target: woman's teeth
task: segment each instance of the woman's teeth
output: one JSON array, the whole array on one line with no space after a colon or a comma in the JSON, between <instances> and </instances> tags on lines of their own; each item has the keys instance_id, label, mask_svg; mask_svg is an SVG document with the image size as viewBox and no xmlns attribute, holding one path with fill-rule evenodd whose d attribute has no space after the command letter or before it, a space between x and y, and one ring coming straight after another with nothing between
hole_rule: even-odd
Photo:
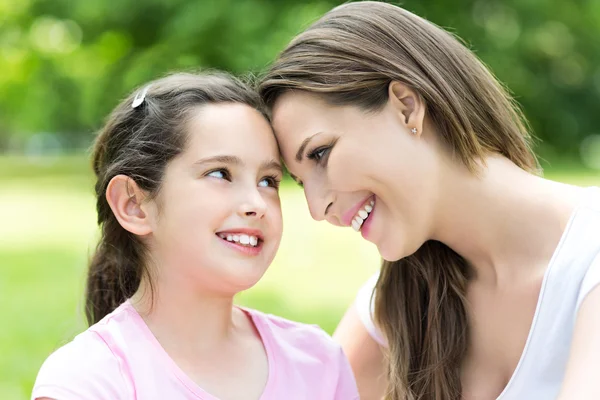
<instances>
[{"instance_id":1,"label":"woman's teeth","mask_svg":"<svg viewBox=\"0 0 600 400\"><path fill-rule=\"evenodd\" d=\"M218 236L223 239L228 241L251 247L257 247L259 239L255 236L248 235L244 234L225 234L219 233Z\"/></svg>"},{"instance_id":2,"label":"woman's teeth","mask_svg":"<svg viewBox=\"0 0 600 400\"><path fill-rule=\"evenodd\" d=\"M363 208L359 210L352 221L351 225L354 230L358 232L361 228L364 221L365 221L372 211L375 203L372 199L368 204L366 204Z\"/></svg>"}]
</instances>

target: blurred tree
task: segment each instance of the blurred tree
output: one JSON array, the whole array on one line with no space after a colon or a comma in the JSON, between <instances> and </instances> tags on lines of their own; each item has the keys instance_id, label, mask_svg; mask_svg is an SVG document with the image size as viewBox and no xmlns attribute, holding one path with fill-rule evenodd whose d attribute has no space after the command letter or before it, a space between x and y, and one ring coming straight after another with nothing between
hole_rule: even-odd
<instances>
[{"instance_id":1,"label":"blurred tree","mask_svg":"<svg viewBox=\"0 0 600 400\"><path fill-rule=\"evenodd\" d=\"M257 72L266 66L296 33L341 1L217 0L0 0L0 138L0 146L8 141L7 136L25 138L38 132L57 132L69 143L87 143L92 136L86 134L100 126L104 117L122 96L134 87L169 71L199 68L218 68L238 73ZM559 0L460 0L452 2L441 0L406 0L402 6L463 37L468 44L509 88L524 107L535 134L544 141L538 146L543 156L552 159L577 156L580 143L589 135L600 133L600 115L597 111L600 94L600 2L594 0L566 2Z\"/></svg>"}]
</instances>

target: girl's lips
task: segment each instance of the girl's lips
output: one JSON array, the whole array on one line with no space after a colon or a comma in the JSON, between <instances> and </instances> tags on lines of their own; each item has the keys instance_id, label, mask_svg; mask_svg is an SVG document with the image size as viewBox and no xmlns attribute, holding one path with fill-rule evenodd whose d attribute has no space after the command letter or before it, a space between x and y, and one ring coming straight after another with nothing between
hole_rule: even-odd
<instances>
[{"instance_id":1,"label":"girl's lips","mask_svg":"<svg viewBox=\"0 0 600 400\"><path fill-rule=\"evenodd\" d=\"M216 235L218 239L227 246L234 250L235 250L245 255L251 256L255 256L259 254L262 250L264 242L263 238L259 240L256 246L250 246L241 244L238 242L231 242L227 240L222 238L218 235ZM238 230L234 232L239 232Z\"/></svg>"}]
</instances>

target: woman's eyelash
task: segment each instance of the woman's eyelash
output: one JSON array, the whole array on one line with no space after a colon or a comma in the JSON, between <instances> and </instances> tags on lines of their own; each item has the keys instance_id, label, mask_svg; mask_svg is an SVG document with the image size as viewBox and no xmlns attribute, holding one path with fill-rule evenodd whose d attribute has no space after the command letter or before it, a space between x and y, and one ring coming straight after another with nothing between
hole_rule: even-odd
<instances>
[{"instance_id":1,"label":"woman's eyelash","mask_svg":"<svg viewBox=\"0 0 600 400\"><path fill-rule=\"evenodd\" d=\"M337 139L328 144L317 147L308 153L307 158L314 161L318 164L323 164L321 165L326 166L329 155Z\"/></svg>"},{"instance_id":2,"label":"woman's eyelash","mask_svg":"<svg viewBox=\"0 0 600 400\"><path fill-rule=\"evenodd\" d=\"M307 158L314 161L318 164L324 159L327 157L331 149L331 146L321 146L311 151L307 156Z\"/></svg>"}]
</instances>

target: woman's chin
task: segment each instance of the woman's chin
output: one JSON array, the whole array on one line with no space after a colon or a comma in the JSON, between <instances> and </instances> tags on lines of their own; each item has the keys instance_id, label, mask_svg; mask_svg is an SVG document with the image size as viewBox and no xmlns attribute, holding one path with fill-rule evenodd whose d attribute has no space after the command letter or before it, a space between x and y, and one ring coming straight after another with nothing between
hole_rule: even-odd
<instances>
[{"instance_id":1,"label":"woman's chin","mask_svg":"<svg viewBox=\"0 0 600 400\"><path fill-rule=\"evenodd\" d=\"M415 253L419 249L420 245L415 244L411 243L407 243L403 240L386 240L385 242L377 245L379 253L383 260L390 262L394 262L407 257Z\"/></svg>"},{"instance_id":2,"label":"woman's chin","mask_svg":"<svg viewBox=\"0 0 600 400\"><path fill-rule=\"evenodd\" d=\"M399 260L406 256L402 250L399 246L394 246L386 245L384 242L382 245L378 245L378 249L379 253L383 260L390 262L394 262Z\"/></svg>"}]
</instances>

